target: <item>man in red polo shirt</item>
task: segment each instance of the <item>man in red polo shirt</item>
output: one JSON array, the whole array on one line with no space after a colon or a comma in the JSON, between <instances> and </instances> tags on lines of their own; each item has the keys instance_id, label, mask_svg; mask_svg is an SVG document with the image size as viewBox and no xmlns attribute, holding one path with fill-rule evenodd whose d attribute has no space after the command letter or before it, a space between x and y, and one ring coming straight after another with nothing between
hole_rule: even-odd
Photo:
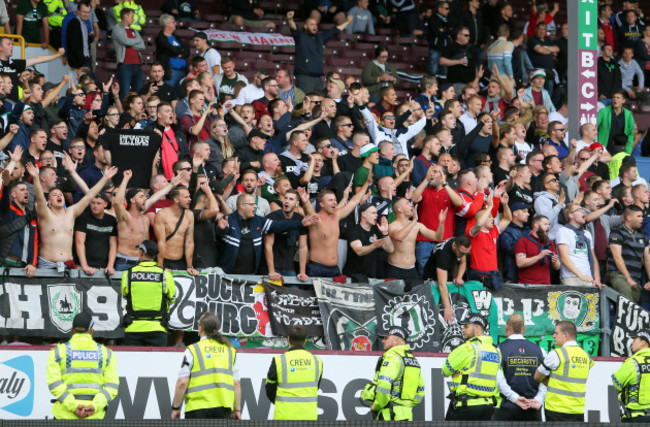
<instances>
[{"instance_id":1,"label":"man in red polo shirt","mask_svg":"<svg viewBox=\"0 0 650 427\"><path fill-rule=\"evenodd\" d=\"M470 280L479 280L487 287L499 289L503 283L503 279L498 269L497 252L497 240L500 233L508 226L512 219L512 213L508 205L508 195L504 192L500 197L501 204L503 205L503 214L498 224L495 227L494 218L491 211L494 205L493 195L487 196L487 208L477 212L475 224L470 228L468 233L472 245L472 249L470 257L471 261L468 276Z\"/></svg>"},{"instance_id":2,"label":"man in red polo shirt","mask_svg":"<svg viewBox=\"0 0 650 427\"><path fill-rule=\"evenodd\" d=\"M533 284L551 284L551 269L560 270L560 262L555 245L549 238L548 233L550 229L550 223L547 217L542 215L536 215L532 221L532 229L529 234L519 239L515 247L514 253L518 269L518 280L520 283Z\"/></svg>"},{"instance_id":3,"label":"man in red polo shirt","mask_svg":"<svg viewBox=\"0 0 650 427\"><path fill-rule=\"evenodd\" d=\"M447 169L439 165L431 165L428 170L425 178L412 194L412 202L418 204L418 211L419 221L431 230L437 230L439 225L439 213L448 208L450 213L453 207L460 207L463 203L462 198L447 183ZM422 276L424 268L437 242L426 238L422 234L418 234L415 252L416 258L416 265L420 276ZM441 242L452 237L455 226L455 215L449 214L446 218L444 228L444 232Z\"/></svg>"}]
</instances>

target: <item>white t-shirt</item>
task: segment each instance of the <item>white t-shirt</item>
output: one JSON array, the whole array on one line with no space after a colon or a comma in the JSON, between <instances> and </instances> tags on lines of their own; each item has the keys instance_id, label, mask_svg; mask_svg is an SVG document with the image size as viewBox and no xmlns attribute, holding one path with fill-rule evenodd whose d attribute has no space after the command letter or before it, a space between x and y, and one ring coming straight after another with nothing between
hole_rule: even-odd
<instances>
[{"instance_id":1,"label":"white t-shirt","mask_svg":"<svg viewBox=\"0 0 650 427\"><path fill-rule=\"evenodd\" d=\"M208 65L208 71L213 75L212 68L217 64L220 68L220 74L221 72L221 56L215 48L208 48L201 56L205 59Z\"/></svg>"},{"instance_id":2,"label":"white t-shirt","mask_svg":"<svg viewBox=\"0 0 650 427\"><path fill-rule=\"evenodd\" d=\"M526 163L526 158L529 152L533 151L533 149L528 143L515 141L515 147L517 151L517 153L521 154L523 157L520 161L520 163L525 165Z\"/></svg>"},{"instance_id":3,"label":"white t-shirt","mask_svg":"<svg viewBox=\"0 0 650 427\"><path fill-rule=\"evenodd\" d=\"M578 153L583 149L589 149L591 143L587 143L580 139L580 140L577 141L576 146L576 153ZM605 147L604 152L607 152L606 148Z\"/></svg>"},{"instance_id":4,"label":"white t-shirt","mask_svg":"<svg viewBox=\"0 0 650 427\"><path fill-rule=\"evenodd\" d=\"M179 378L185 378L190 376L193 365L194 360L191 352L188 347L184 353L184 358L181 367L179 371ZM235 358L235 362L233 364L233 376L234 380L239 381L240 377L238 369L237 358ZM205 337L200 339L202 340L206 338Z\"/></svg>"},{"instance_id":5,"label":"white t-shirt","mask_svg":"<svg viewBox=\"0 0 650 427\"><path fill-rule=\"evenodd\" d=\"M591 235L590 232L585 230L585 235L590 241L590 248L577 248L576 246L577 236L575 232L566 227L561 227L556 234L556 246L563 244L567 245L569 249L568 253L571 260L575 266L582 274L591 275L591 270L588 255L588 251L594 249L594 240ZM564 263L561 263L560 278L571 277L576 277L572 272L565 267Z\"/></svg>"}]
</instances>

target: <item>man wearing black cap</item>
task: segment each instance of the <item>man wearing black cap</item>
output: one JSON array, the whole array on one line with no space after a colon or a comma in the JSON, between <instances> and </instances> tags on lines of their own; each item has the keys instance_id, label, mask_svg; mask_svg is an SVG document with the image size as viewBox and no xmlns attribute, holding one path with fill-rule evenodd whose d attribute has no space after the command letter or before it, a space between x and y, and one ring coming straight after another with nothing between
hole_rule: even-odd
<instances>
[{"instance_id":1,"label":"man wearing black cap","mask_svg":"<svg viewBox=\"0 0 650 427\"><path fill-rule=\"evenodd\" d=\"M96 342L92 338L94 321L92 316L87 313L80 313L75 316L72 325L73 334L68 342L59 344L49 352L46 379L50 391L56 399L52 411L55 419L104 419L107 404L117 396L119 387L119 378L115 359L111 350Z\"/></svg>"},{"instance_id":2,"label":"man wearing black cap","mask_svg":"<svg viewBox=\"0 0 650 427\"><path fill-rule=\"evenodd\" d=\"M450 353L443 366L443 375L452 379L451 386L450 403L447 414L445 419L449 421L469 421L490 420L497 402L498 391L497 386L497 373L500 368L502 358L500 350L493 345L492 337L484 334L488 326L487 320L481 314L472 314L460 321L463 326L463 335L466 342L455 349Z\"/></svg>"},{"instance_id":3,"label":"man wearing black cap","mask_svg":"<svg viewBox=\"0 0 650 427\"><path fill-rule=\"evenodd\" d=\"M158 255L158 245L154 241L146 240L137 246L140 254L140 260L138 264L125 272L122 277L121 284L122 294L126 302L126 313L124 317L125 335L123 344L133 346L167 346L167 336L168 311L175 298L176 288L172 274L158 265L155 260Z\"/></svg>"},{"instance_id":4,"label":"man wearing black cap","mask_svg":"<svg viewBox=\"0 0 650 427\"><path fill-rule=\"evenodd\" d=\"M199 54L206 60L208 67L208 71L214 76L215 76L221 73L221 56L216 49L211 46L208 42L208 38L205 32L200 31L195 33L193 40L194 47L198 50Z\"/></svg>"},{"instance_id":5,"label":"man wearing black cap","mask_svg":"<svg viewBox=\"0 0 650 427\"><path fill-rule=\"evenodd\" d=\"M268 136L259 129L255 128L250 131L247 138L248 138L249 144L237 150L236 154L241 163L240 170L253 169L259 173L262 169L262 160L264 153L264 149Z\"/></svg>"},{"instance_id":6,"label":"man wearing black cap","mask_svg":"<svg viewBox=\"0 0 650 427\"><path fill-rule=\"evenodd\" d=\"M413 421L412 408L418 405L424 398L424 381L421 373L420 364L411 352L407 341L409 334L406 329L397 325L389 327L382 337L382 342L385 353L378 359L374 380L364 388L361 397L362 402L371 406L371 412L374 420L395 421Z\"/></svg>"},{"instance_id":7,"label":"man wearing black cap","mask_svg":"<svg viewBox=\"0 0 650 427\"><path fill-rule=\"evenodd\" d=\"M359 211L360 221L347 232L347 239L350 249L347 253L347 261L343 270L343 273L348 276L357 275L368 277L379 278L384 277L384 272L382 260L387 262L387 256L382 254L382 250L388 253L392 253L394 249L390 236L388 234L388 221L384 215L379 223L377 209L372 203L364 203L359 206Z\"/></svg>"},{"instance_id":8,"label":"man wearing black cap","mask_svg":"<svg viewBox=\"0 0 650 427\"><path fill-rule=\"evenodd\" d=\"M650 422L650 395L647 393L650 388L650 329L642 329L636 333L632 342L631 347L633 355L625 361L621 367L612 375L612 380L615 387L619 392L619 400L621 405L622 413L621 417L624 422L645 423Z\"/></svg>"}]
</instances>

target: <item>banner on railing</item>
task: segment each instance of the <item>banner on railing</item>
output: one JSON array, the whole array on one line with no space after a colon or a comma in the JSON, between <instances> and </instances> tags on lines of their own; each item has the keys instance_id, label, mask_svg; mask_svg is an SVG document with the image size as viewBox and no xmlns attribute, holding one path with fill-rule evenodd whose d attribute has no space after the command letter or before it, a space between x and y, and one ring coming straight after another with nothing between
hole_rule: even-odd
<instances>
[{"instance_id":1,"label":"banner on railing","mask_svg":"<svg viewBox=\"0 0 650 427\"><path fill-rule=\"evenodd\" d=\"M274 336L288 336L290 327L294 325L299 325L304 326L307 330L308 336L315 337L323 337L323 329L322 320L317 298L314 290L306 290L294 289L283 286L278 286L265 282L264 287L271 325Z\"/></svg>"},{"instance_id":2,"label":"banner on railing","mask_svg":"<svg viewBox=\"0 0 650 427\"><path fill-rule=\"evenodd\" d=\"M632 355L631 348L631 344L636 333L641 329L650 328L650 313L637 304L619 294L617 301L616 308L616 315L611 337L611 356L628 357Z\"/></svg>"},{"instance_id":3,"label":"banner on railing","mask_svg":"<svg viewBox=\"0 0 650 427\"><path fill-rule=\"evenodd\" d=\"M56 338L69 337L74 317L82 311L91 313L95 319L94 331L96 337L115 338L123 336L123 329L120 328L122 315L122 299L119 282L111 282L106 279L34 279L11 277L0 283L0 330L3 334L25 336L42 336Z\"/></svg>"},{"instance_id":4,"label":"banner on railing","mask_svg":"<svg viewBox=\"0 0 650 427\"><path fill-rule=\"evenodd\" d=\"M204 29L199 31L205 32L209 40L220 42L236 42L244 44L257 45L282 46L294 46L295 43L293 37L275 33L256 33L244 32L224 31L213 29Z\"/></svg>"},{"instance_id":5,"label":"banner on railing","mask_svg":"<svg viewBox=\"0 0 650 427\"><path fill-rule=\"evenodd\" d=\"M590 356L598 356L600 337L600 323L599 294L597 289L593 287L579 287L535 285L524 287L520 285L509 285L505 284L499 291L493 291L494 302L498 310L498 329L499 341L506 339L505 324L510 315L516 312L522 315L526 329L525 334L526 338L539 344L544 350L549 351L555 348L553 336L555 325L558 321L565 320L571 321L576 325L578 332L578 342Z\"/></svg>"}]
</instances>

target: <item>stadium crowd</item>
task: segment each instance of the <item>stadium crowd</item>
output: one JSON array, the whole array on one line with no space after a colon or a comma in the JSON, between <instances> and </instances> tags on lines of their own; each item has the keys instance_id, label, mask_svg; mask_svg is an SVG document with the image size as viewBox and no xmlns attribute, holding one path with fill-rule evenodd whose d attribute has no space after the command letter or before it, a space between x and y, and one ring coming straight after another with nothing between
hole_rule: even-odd
<instances>
[{"instance_id":1,"label":"stadium crowd","mask_svg":"<svg viewBox=\"0 0 650 427\"><path fill-rule=\"evenodd\" d=\"M125 271L138 262L138 246L147 239L158 241L160 265L192 274L217 266L227 274L268 275L272 281L295 275L298 280L345 275L357 282L372 278L403 279L409 284L428 279L459 285L465 280L481 280L488 288L499 288L503 282L609 287L650 308L649 194L647 181L637 173L636 160L646 143L626 102L648 102L644 81L650 71L650 30L638 1L627 1L616 11L608 0L599 4L598 123L581 123L580 135L567 135L569 108L566 98L568 24L554 21L560 5L533 0L525 28L517 27L511 4L497 0L440 1L417 8L415 0L304 1L305 21L300 23L292 10L285 17L295 41L294 69L243 69L233 58L220 54L204 32L196 32L190 47L175 33L178 20L200 17L193 1L165 2L148 83L142 73L144 11L136 1L119 1L105 13L95 0L73 2L20 0L13 23L0 9L0 23L36 44L62 46L58 54L13 60L13 39L0 36L2 196L0 200L1 257L5 267L24 268L30 277L39 269L82 269L85 273ZM361 81L335 72L324 74L324 45L342 31L372 35L377 27L395 27L402 33L427 38L430 54L419 92L398 100L400 77L388 60L391 47L377 45L374 58L363 66ZM92 60L99 36L112 38L117 64L116 79L95 81ZM263 27L280 26L254 1L232 3L231 22ZM78 74L54 84L33 66L62 57ZM131 136L154 135L146 154L115 142L114 135ZM147 172L148 187L129 184ZM117 170L125 158L138 168ZM108 21L108 32L104 35L97 22ZM318 26L327 22L336 25L322 32ZM451 320L451 307L446 306L445 317Z\"/></svg>"}]
</instances>

